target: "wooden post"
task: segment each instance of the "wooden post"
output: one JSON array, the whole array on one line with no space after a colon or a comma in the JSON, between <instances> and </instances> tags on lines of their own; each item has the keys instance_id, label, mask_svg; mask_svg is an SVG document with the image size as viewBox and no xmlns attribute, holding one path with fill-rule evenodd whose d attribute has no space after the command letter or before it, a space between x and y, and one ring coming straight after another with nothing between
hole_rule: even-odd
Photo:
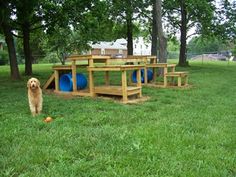
<instances>
[{"instance_id":1,"label":"wooden post","mask_svg":"<svg viewBox=\"0 0 236 177\"><path fill-rule=\"evenodd\" d=\"M89 66L92 67L94 66L94 62L92 58L89 58L88 61Z\"/></svg>"},{"instance_id":2,"label":"wooden post","mask_svg":"<svg viewBox=\"0 0 236 177\"><path fill-rule=\"evenodd\" d=\"M138 95L139 98L142 97L142 92L141 87L142 89L141 76L141 70L140 67L137 71L137 77L136 75L137 81L137 87L141 88L140 89L140 91Z\"/></svg>"},{"instance_id":3,"label":"wooden post","mask_svg":"<svg viewBox=\"0 0 236 177\"><path fill-rule=\"evenodd\" d=\"M76 71L76 62L77 61L73 60L72 65L72 76L73 88L73 92L76 92L77 90L77 84Z\"/></svg>"},{"instance_id":4,"label":"wooden post","mask_svg":"<svg viewBox=\"0 0 236 177\"><path fill-rule=\"evenodd\" d=\"M55 78L55 90L57 93L60 89L59 86L59 71L58 70L54 70Z\"/></svg>"},{"instance_id":5,"label":"wooden post","mask_svg":"<svg viewBox=\"0 0 236 177\"><path fill-rule=\"evenodd\" d=\"M166 75L168 71L167 65L165 68L164 66L164 74L163 72L164 80L164 87L167 87L167 76Z\"/></svg>"},{"instance_id":6,"label":"wooden post","mask_svg":"<svg viewBox=\"0 0 236 177\"><path fill-rule=\"evenodd\" d=\"M171 72L175 72L175 66L172 66L171 68ZM171 80L171 82L174 86L174 77L172 75Z\"/></svg>"},{"instance_id":7,"label":"wooden post","mask_svg":"<svg viewBox=\"0 0 236 177\"><path fill-rule=\"evenodd\" d=\"M110 84L109 79L109 71L105 71L105 85L108 86ZM107 59L105 63L105 65L108 65L109 60Z\"/></svg>"},{"instance_id":8,"label":"wooden post","mask_svg":"<svg viewBox=\"0 0 236 177\"><path fill-rule=\"evenodd\" d=\"M145 67L144 70L144 83L147 84L148 82L148 68ZM137 78L138 78L138 77L137 76Z\"/></svg>"},{"instance_id":9,"label":"wooden post","mask_svg":"<svg viewBox=\"0 0 236 177\"><path fill-rule=\"evenodd\" d=\"M94 82L93 75L93 71L89 70L89 87L90 95L93 97L95 97L94 88Z\"/></svg>"},{"instance_id":10,"label":"wooden post","mask_svg":"<svg viewBox=\"0 0 236 177\"><path fill-rule=\"evenodd\" d=\"M178 76L178 87L181 87L181 76Z\"/></svg>"},{"instance_id":11,"label":"wooden post","mask_svg":"<svg viewBox=\"0 0 236 177\"><path fill-rule=\"evenodd\" d=\"M123 102L126 103L128 99L127 92L127 83L126 72L124 69L122 72L122 90Z\"/></svg>"}]
</instances>

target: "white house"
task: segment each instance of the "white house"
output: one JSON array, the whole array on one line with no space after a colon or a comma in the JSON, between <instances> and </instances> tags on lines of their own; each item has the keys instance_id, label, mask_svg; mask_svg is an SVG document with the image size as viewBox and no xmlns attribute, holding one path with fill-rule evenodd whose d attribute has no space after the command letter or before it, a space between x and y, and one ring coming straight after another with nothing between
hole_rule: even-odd
<instances>
[{"instance_id":1,"label":"white house","mask_svg":"<svg viewBox=\"0 0 236 177\"><path fill-rule=\"evenodd\" d=\"M102 41L95 44L90 44L90 45L92 49L88 52L89 54L98 55L112 55L114 56L118 54L123 55L125 58L127 55L127 40L123 38L117 40L113 42L108 42ZM151 43L147 42L142 38L144 37L139 37L133 40L133 55L151 55Z\"/></svg>"}]
</instances>

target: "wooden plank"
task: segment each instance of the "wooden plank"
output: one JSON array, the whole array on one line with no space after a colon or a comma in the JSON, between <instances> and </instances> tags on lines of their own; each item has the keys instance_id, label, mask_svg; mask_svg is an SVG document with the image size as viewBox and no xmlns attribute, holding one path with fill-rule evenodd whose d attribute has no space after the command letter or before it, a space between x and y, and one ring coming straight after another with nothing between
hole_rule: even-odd
<instances>
[{"instance_id":1,"label":"wooden plank","mask_svg":"<svg viewBox=\"0 0 236 177\"><path fill-rule=\"evenodd\" d=\"M93 71L88 71L89 73L89 90L92 97L95 97L96 95L94 91L94 82L93 78L94 80L93 75Z\"/></svg>"},{"instance_id":2,"label":"wooden plank","mask_svg":"<svg viewBox=\"0 0 236 177\"><path fill-rule=\"evenodd\" d=\"M72 69L72 66L70 65L56 65L51 67L53 68L51 69L56 70L68 70Z\"/></svg>"},{"instance_id":3,"label":"wooden plank","mask_svg":"<svg viewBox=\"0 0 236 177\"><path fill-rule=\"evenodd\" d=\"M108 86L98 86L94 87L94 92L97 94L115 95L122 96L122 86L114 86L110 85ZM141 88L142 87L135 87L127 86L127 95L129 95L138 94Z\"/></svg>"},{"instance_id":4,"label":"wooden plank","mask_svg":"<svg viewBox=\"0 0 236 177\"><path fill-rule=\"evenodd\" d=\"M167 76L166 75L168 71L167 67L164 67L164 87L167 87Z\"/></svg>"},{"instance_id":5,"label":"wooden plank","mask_svg":"<svg viewBox=\"0 0 236 177\"><path fill-rule=\"evenodd\" d=\"M46 82L43 86L43 88L44 90L48 88L48 86L52 83L55 78L55 73L53 73Z\"/></svg>"},{"instance_id":6,"label":"wooden plank","mask_svg":"<svg viewBox=\"0 0 236 177\"><path fill-rule=\"evenodd\" d=\"M141 79L141 69L138 69L137 72L137 78L136 76L137 80L137 87L141 88L142 86ZM140 99L142 97L142 93L140 88L140 90L138 96ZM146 73L145 75L147 75Z\"/></svg>"},{"instance_id":7,"label":"wooden plank","mask_svg":"<svg viewBox=\"0 0 236 177\"><path fill-rule=\"evenodd\" d=\"M146 67L147 67L150 68L148 67L153 68L166 67L167 67L168 64L166 63L155 63L153 64L147 64Z\"/></svg>"},{"instance_id":8,"label":"wooden plank","mask_svg":"<svg viewBox=\"0 0 236 177\"><path fill-rule=\"evenodd\" d=\"M181 87L181 78L182 77L178 76L178 87Z\"/></svg>"},{"instance_id":9,"label":"wooden plank","mask_svg":"<svg viewBox=\"0 0 236 177\"><path fill-rule=\"evenodd\" d=\"M74 60L72 63L72 77L73 87L73 91L77 91L77 84L76 71L76 64Z\"/></svg>"},{"instance_id":10,"label":"wooden plank","mask_svg":"<svg viewBox=\"0 0 236 177\"><path fill-rule=\"evenodd\" d=\"M60 90L59 85L59 71L57 70L54 71L55 79L55 91L59 91Z\"/></svg>"},{"instance_id":11,"label":"wooden plank","mask_svg":"<svg viewBox=\"0 0 236 177\"><path fill-rule=\"evenodd\" d=\"M175 77L180 76L184 77L184 76L189 74L186 72L170 72L166 73L166 76L177 76Z\"/></svg>"},{"instance_id":12,"label":"wooden plank","mask_svg":"<svg viewBox=\"0 0 236 177\"><path fill-rule=\"evenodd\" d=\"M127 91L127 84L126 71L122 71L122 92L123 102L127 102L128 98Z\"/></svg>"},{"instance_id":13,"label":"wooden plank","mask_svg":"<svg viewBox=\"0 0 236 177\"><path fill-rule=\"evenodd\" d=\"M144 71L144 84L147 84L148 82L148 70L145 66Z\"/></svg>"},{"instance_id":14,"label":"wooden plank","mask_svg":"<svg viewBox=\"0 0 236 177\"><path fill-rule=\"evenodd\" d=\"M88 70L93 71L121 71L128 70L132 70L144 68L146 67L143 65L105 65L107 66L91 67L87 67Z\"/></svg>"},{"instance_id":15,"label":"wooden plank","mask_svg":"<svg viewBox=\"0 0 236 177\"><path fill-rule=\"evenodd\" d=\"M95 59L99 60L102 59L102 60L106 59L110 59L111 57L112 56L98 55L72 55L66 58L67 61L85 60L86 58L86 60Z\"/></svg>"}]
</instances>

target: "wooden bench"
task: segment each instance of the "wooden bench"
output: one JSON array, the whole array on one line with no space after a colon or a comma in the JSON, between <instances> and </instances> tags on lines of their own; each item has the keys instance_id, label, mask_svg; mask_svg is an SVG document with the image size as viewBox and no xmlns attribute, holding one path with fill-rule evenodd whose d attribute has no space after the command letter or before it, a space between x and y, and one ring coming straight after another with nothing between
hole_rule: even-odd
<instances>
[{"instance_id":1,"label":"wooden bench","mask_svg":"<svg viewBox=\"0 0 236 177\"><path fill-rule=\"evenodd\" d=\"M183 86L187 86L188 84L188 72L167 72L169 73L165 73L166 80L169 78L167 77L172 77L170 78L177 77L178 79L178 85L176 86L180 87ZM186 79L184 80L184 84L182 86L182 78Z\"/></svg>"},{"instance_id":2,"label":"wooden bench","mask_svg":"<svg viewBox=\"0 0 236 177\"><path fill-rule=\"evenodd\" d=\"M141 75L141 70L146 66L142 65L105 65L107 66L93 67L88 67L88 71L92 72L91 73L91 76L89 81L90 83L90 92L92 96L96 96L98 94L113 95L122 96L123 103L129 103L128 96L135 95L137 95L139 99L140 98L142 97ZM120 86L110 85L96 86L94 84L94 72L100 72L98 71L108 72L112 71L116 71L121 72L121 81L122 81ZM137 82L135 86L128 86L127 79L127 71L131 71L129 70L137 70ZM108 79L109 81L109 78L105 78Z\"/></svg>"}]
</instances>

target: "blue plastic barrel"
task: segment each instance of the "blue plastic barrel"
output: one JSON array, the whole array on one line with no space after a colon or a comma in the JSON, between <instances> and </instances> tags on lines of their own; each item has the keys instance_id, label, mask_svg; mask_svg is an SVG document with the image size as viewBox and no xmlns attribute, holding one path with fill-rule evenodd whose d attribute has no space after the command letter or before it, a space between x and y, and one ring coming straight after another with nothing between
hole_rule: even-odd
<instances>
[{"instance_id":1,"label":"blue plastic barrel","mask_svg":"<svg viewBox=\"0 0 236 177\"><path fill-rule=\"evenodd\" d=\"M67 74L63 74L60 78L59 83L60 90L63 91L68 92L73 90L73 86L72 75L71 73ZM77 84L77 89L80 90L86 88L87 84L87 80L85 76L83 74L77 73L76 76L77 83L76 86Z\"/></svg>"},{"instance_id":2,"label":"blue plastic barrel","mask_svg":"<svg viewBox=\"0 0 236 177\"><path fill-rule=\"evenodd\" d=\"M148 69L147 72L147 76L148 82L152 80L153 78L153 73L151 69ZM132 81L135 83L137 83L137 71L135 70L132 74ZM142 69L141 72L141 81L143 84L145 80L144 75L145 77L144 73L144 69Z\"/></svg>"}]
</instances>

